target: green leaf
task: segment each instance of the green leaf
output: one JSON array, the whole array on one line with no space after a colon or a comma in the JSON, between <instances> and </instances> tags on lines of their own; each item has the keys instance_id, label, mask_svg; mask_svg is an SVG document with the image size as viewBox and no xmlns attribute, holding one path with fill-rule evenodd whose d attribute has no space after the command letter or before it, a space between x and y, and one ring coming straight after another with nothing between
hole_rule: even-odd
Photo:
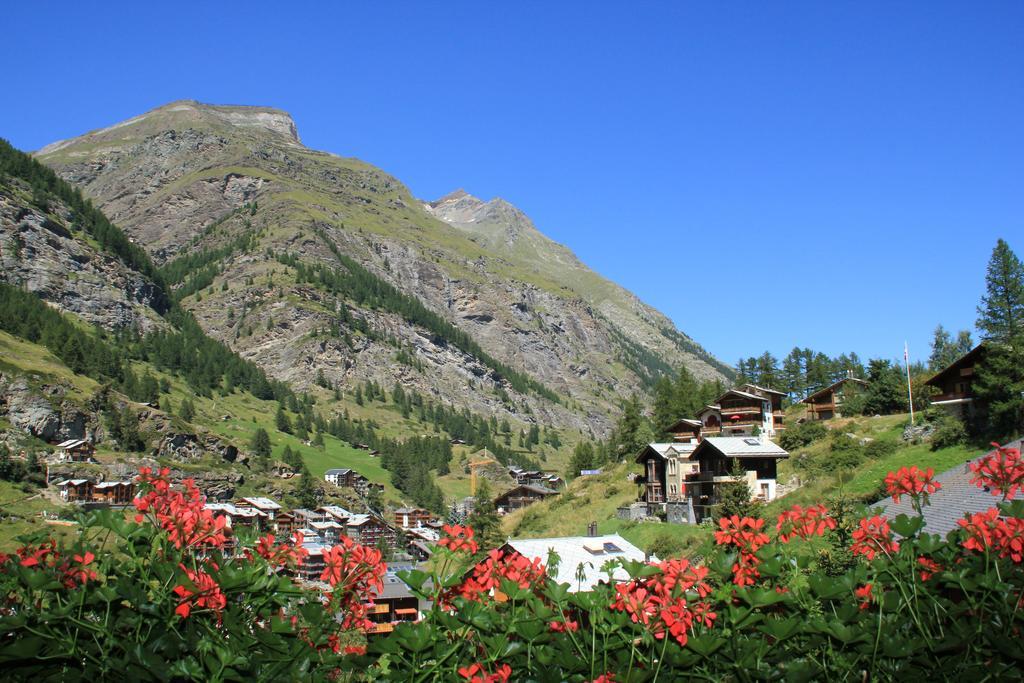
<instances>
[{"instance_id":1,"label":"green leaf","mask_svg":"<svg viewBox=\"0 0 1024 683\"><path fill-rule=\"evenodd\" d=\"M899 514L894 519L889 522L890 526L895 533L908 538L914 536L923 526L925 521L920 517L910 517L905 514Z\"/></svg>"},{"instance_id":2,"label":"green leaf","mask_svg":"<svg viewBox=\"0 0 1024 683\"><path fill-rule=\"evenodd\" d=\"M722 647L727 642L725 638L719 637L712 634L704 634L704 635L688 638L686 647L703 657L708 657Z\"/></svg>"}]
</instances>

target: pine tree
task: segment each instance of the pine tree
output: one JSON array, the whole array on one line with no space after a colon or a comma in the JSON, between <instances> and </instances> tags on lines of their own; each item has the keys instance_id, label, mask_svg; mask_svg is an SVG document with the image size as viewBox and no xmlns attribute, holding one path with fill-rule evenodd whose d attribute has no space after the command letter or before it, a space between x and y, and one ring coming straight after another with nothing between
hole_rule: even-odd
<instances>
[{"instance_id":1,"label":"pine tree","mask_svg":"<svg viewBox=\"0 0 1024 683\"><path fill-rule=\"evenodd\" d=\"M485 478L481 478L474 499L474 508L467 520L467 524L474 529L475 535L481 552L485 552L500 546L504 540L501 533L501 524L494 503L490 486Z\"/></svg>"},{"instance_id":2,"label":"pine tree","mask_svg":"<svg viewBox=\"0 0 1024 683\"><path fill-rule=\"evenodd\" d=\"M716 512L716 517L721 518L736 515L743 517L758 517L758 505L752 501L753 493L745 477L745 473L738 459L734 459L731 474L736 481L719 484L719 502Z\"/></svg>"},{"instance_id":3,"label":"pine tree","mask_svg":"<svg viewBox=\"0 0 1024 683\"><path fill-rule=\"evenodd\" d=\"M258 427L254 433L251 442L251 449L254 455L258 457L269 457L271 452L271 445L268 433L263 427Z\"/></svg>"},{"instance_id":4,"label":"pine tree","mask_svg":"<svg viewBox=\"0 0 1024 683\"><path fill-rule=\"evenodd\" d=\"M1019 436L1024 429L1024 266L1004 241L1000 239L992 254L986 274L986 293L982 298L977 325L986 343L984 354L977 368L977 375L973 387L980 410L979 421L980 430L990 437L1003 439Z\"/></svg>"},{"instance_id":5,"label":"pine tree","mask_svg":"<svg viewBox=\"0 0 1024 683\"><path fill-rule=\"evenodd\" d=\"M179 409L179 417L186 421L192 421L195 416L195 409L191 400L187 398L184 398Z\"/></svg>"},{"instance_id":6,"label":"pine tree","mask_svg":"<svg viewBox=\"0 0 1024 683\"><path fill-rule=\"evenodd\" d=\"M984 340L1009 344L1021 338L1024 333L1024 266L1005 241L999 238L988 265L986 275L986 292L977 311L979 315L976 325L981 332Z\"/></svg>"},{"instance_id":7,"label":"pine tree","mask_svg":"<svg viewBox=\"0 0 1024 683\"><path fill-rule=\"evenodd\" d=\"M300 506L307 509L315 509L320 503L322 491L315 486L313 480L313 476L304 465L299 473L300 479L295 494Z\"/></svg>"},{"instance_id":8,"label":"pine tree","mask_svg":"<svg viewBox=\"0 0 1024 683\"><path fill-rule=\"evenodd\" d=\"M292 426L290 420L284 411L279 405L275 417L275 421L276 429L281 432L290 434L292 431Z\"/></svg>"}]
</instances>

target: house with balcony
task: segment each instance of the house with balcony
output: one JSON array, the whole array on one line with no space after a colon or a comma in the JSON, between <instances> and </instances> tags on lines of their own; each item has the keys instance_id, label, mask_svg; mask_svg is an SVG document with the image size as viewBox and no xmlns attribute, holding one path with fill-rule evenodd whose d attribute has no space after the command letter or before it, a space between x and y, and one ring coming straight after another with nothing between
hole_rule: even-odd
<instances>
[{"instance_id":1,"label":"house with balcony","mask_svg":"<svg viewBox=\"0 0 1024 683\"><path fill-rule=\"evenodd\" d=\"M530 484L522 484L497 497L494 502L495 506L499 513L508 513L528 506L552 496L557 495L557 492L546 487Z\"/></svg>"},{"instance_id":2,"label":"house with balcony","mask_svg":"<svg viewBox=\"0 0 1024 683\"><path fill-rule=\"evenodd\" d=\"M698 473L699 464L690 458L699 444L695 441L688 442L654 443L646 445L636 457L636 462L643 466L644 474L635 482L643 487L640 496L641 501L647 503L649 514L654 514L663 509L665 503L677 503L685 501L687 495L686 478Z\"/></svg>"},{"instance_id":3,"label":"house with balcony","mask_svg":"<svg viewBox=\"0 0 1024 683\"><path fill-rule=\"evenodd\" d=\"M708 405L698 413L697 417L701 423L700 434L704 436L753 436L755 431L771 438L784 429L784 417L782 402L785 393L751 384L745 384L737 388L730 389L717 398L713 404Z\"/></svg>"},{"instance_id":4,"label":"house with balcony","mask_svg":"<svg viewBox=\"0 0 1024 683\"><path fill-rule=\"evenodd\" d=\"M765 437L728 436L724 437L705 437L697 446L689 458L698 462L699 472L687 479L687 492L695 513L697 521L712 515L714 507L721 501L722 487L735 483L740 479L745 479L752 493L752 500L773 501L777 494L777 465L779 460L790 457L788 452ZM742 474L738 478L734 473L737 463Z\"/></svg>"},{"instance_id":5,"label":"house with balcony","mask_svg":"<svg viewBox=\"0 0 1024 683\"><path fill-rule=\"evenodd\" d=\"M807 405L808 411L808 418L814 420L827 420L841 415L841 408L845 399L857 392L861 391L868 385L866 381L851 377L847 377L811 394L800 402Z\"/></svg>"},{"instance_id":6,"label":"house with balcony","mask_svg":"<svg viewBox=\"0 0 1024 683\"><path fill-rule=\"evenodd\" d=\"M980 344L926 381L927 385L935 388L939 393L931 397L930 404L943 409L950 414L966 421L972 420L977 412L973 384L976 374L976 367L983 359L985 352L984 344Z\"/></svg>"}]
</instances>

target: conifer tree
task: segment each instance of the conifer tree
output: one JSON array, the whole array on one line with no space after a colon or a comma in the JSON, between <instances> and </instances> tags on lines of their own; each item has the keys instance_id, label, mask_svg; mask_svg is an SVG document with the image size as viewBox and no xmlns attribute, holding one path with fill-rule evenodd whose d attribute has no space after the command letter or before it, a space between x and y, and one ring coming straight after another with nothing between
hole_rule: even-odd
<instances>
[{"instance_id":1,"label":"conifer tree","mask_svg":"<svg viewBox=\"0 0 1024 683\"><path fill-rule=\"evenodd\" d=\"M1008 438L1020 435L1024 429L1024 266L1005 241L1000 239L993 252L986 274L986 292L979 307L977 325L986 344L985 352L977 369L977 376L973 386L980 410L978 425L981 431L994 438Z\"/></svg>"},{"instance_id":2,"label":"conifer tree","mask_svg":"<svg viewBox=\"0 0 1024 683\"><path fill-rule=\"evenodd\" d=\"M259 426L254 433L251 442L251 449L254 455L258 457L269 457L271 452L271 445L268 432L263 428Z\"/></svg>"}]
</instances>

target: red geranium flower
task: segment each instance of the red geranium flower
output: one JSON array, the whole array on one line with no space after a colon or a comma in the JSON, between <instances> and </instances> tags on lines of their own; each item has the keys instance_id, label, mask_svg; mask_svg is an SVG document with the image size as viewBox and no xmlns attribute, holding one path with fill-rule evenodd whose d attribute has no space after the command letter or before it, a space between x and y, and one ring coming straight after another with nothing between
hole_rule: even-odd
<instances>
[{"instance_id":1,"label":"red geranium flower","mask_svg":"<svg viewBox=\"0 0 1024 683\"><path fill-rule=\"evenodd\" d=\"M438 546L447 548L454 552L464 551L469 554L475 554L478 550L478 545L474 540L474 531L470 526L449 525L445 525L441 528L445 535L438 542Z\"/></svg>"},{"instance_id":2,"label":"red geranium flower","mask_svg":"<svg viewBox=\"0 0 1024 683\"><path fill-rule=\"evenodd\" d=\"M836 521L828 515L826 507L820 504L803 508L798 504L778 516L776 528L779 533L779 540L784 544L796 537L806 540L814 536L823 536L826 531L836 528Z\"/></svg>"},{"instance_id":3,"label":"red geranium flower","mask_svg":"<svg viewBox=\"0 0 1024 683\"><path fill-rule=\"evenodd\" d=\"M1024 490L1024 460L1022 460L1020 449L1003 447L996 443L992 443L996 451L975 463L971 464L970 468L974 474L971 481L979 487L989 489L992 495L1002 496L1004 500L1013 499L1017 492Z\"/></svg>"},{"instance_id":4,"label":"red geranium flower","mask_svg":"<svg viewBox=\"0 0 1024 683\"><path fill-rule=\"evenodd\" d=\"M941 489L941 484L933 480L934 469L921 470L916 466L902 467L896 472L889 472L886 477L885 484L888 495L892 496L894 502L899 503L902 495L908 495L917 500L920 496L927 502L928 496Z\"/></svg>"},{"instance_id":5,"label":"red geranium flower","mask_svg":"<svg viewBox=\"0 0 1024 683\"><path fill-rule=\"evenodd\" d=\"M506 683L509 679L511 675L511 667L507 664L502 665L492 673L488 674L484 669L482 665L478 663L463 667L458 669L458 674L472 683Z\"/></svg>"},{"instance_id":6,"label":"red geranium flower","mask_svg":"<svg viewBox=\"0 0 1024 683\"><path fill-rule=\"evenodd\" d=\"M899 544L893 540L891 530L885 517L875 516L869 519L865 518L860 520L858 528L853 532L852 537L854 542L851 548L854 555L863 555L872 561L876 554L881 551L887 554L898 552Z\"/></svg>"},{"instance_id":7,"label":"red geranium flower","mask_svg":"<svg viewBox=\"0 0 1024 683\"><path fill-rule=\"evenodd\" d=\"M207 572L190 570L183 565L181 566L193 588L186 587L183 583L172 589L180 598L179 606L174 611L183 618L189 617L193 608L211 609L216 613L219 621L221 611L226 608L226 597L217 583Z\"/></svg>"}]
</instances>

